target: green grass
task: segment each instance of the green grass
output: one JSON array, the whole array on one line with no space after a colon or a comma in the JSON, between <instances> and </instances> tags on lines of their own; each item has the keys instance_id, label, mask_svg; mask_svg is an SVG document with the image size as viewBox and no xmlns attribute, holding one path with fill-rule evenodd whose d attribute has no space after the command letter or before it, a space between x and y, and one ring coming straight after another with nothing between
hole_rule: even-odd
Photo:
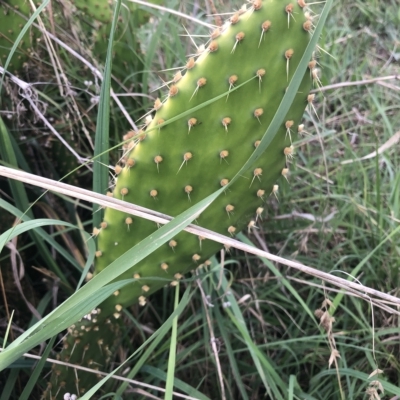
<instances>
[{"instance_id":1,"label":"green grass","mask_svg":"<svg viewBox=\"0 0 400 400\"><path fill-rule=\"evenodd\" d=\"M233 250L222 258L218 254L210 268L182 281L180 292L166 289L154 295L146 307L135 306L126 312L123 337L116 355L116 365L126 362L115 374L134 380L133 385L110 378L102 389L122 399L174 398L172 391L197 399L377 399L369 383L377 378L386 391L378 398L387 399L400 395L400 348L398 343L399 321L395 305L358 298L350 293L336 293L338 288L280 264ZM352 1L335 2L328 18L321 46L330 56L321 51L319 58L322 86L337 84L336 88L316 90L315 110L305 115L305 128L313 136L305 136L296 143L296 156L287 183L283 178L278 191L279 202L272 196L268 199L267 214L254 235L239 237L271 252L346 279L352 274L364 285L398 297L400 257L400 155L397 142L388 147L380 156L358 160L377 150L400 130L400 95L398 81L378 79L375 83L344 84L400 74L398 45L400 17L396 2ZM57 230L40 227L31 235L21 233L16 244L23 266L8 247L0 254L1 288L4 304L0 309L1 332L5 333L10 313L14 310L13 322L8 337L9 343L27 332L37 321L15 284L13 274L23 269L21 283L26 299L44 316L66 299L72 305L62 322L46 328L42 340L34 341L24 350L33 355L43 354L37 344L68 326L80 310L75 309L91 290L99 296L108 294L98 290L104 283L85 285L84 297L72 292L85 273L80 272L95 248L78 229ZM141 40L144 73L136 75L135 92L145 94L160 85L156 71L180 66L192 49L189 39L176 36L183 33L182 22L192 34L206 34L206 28L173 15L155 10L153 18L136 33ZM48 193L27 212L29 204L39 198L41 190L0 179L0 233L5 232L22 213L32 226L43 224L43 218L69 222L71 227L90 231L92 220L91 205ZM46 116L53 119L53 124L74 146L82 157L91 157L90 142L83 132L93 133L96 125L96 107L89 110L88 97L99 94L94 85L85 86L84 81L92 79L90 73L82 74L73 62L64 61L67 75L74 84L78 108L87 111L81 120L72 113L70 97L67 102L57 91L51 69L47 66L37 72L36 80L48 83L36 86L42 98L51 97ZM75 159L68 158L68 165L62 167L54 147L46 148L48 133L29 111L20 115L21 126L16 116L7 121L7 128L2 129L1 164L20 166L39 175L59 178L79 165ZM19 357L0 374L0 399L39 398L51 366L49 361L38 376L31 374L35 359ZM119 108L110 101L110 144L116 145L129 127ZM153 102L145 97L121 98L126 109L136 119ZM205 19L211 3L200 1L180 6L182 11L194 17ZM91 189L91 164L72 174L68 182ZM18 101L9 82L5 82L9 94L2 103L2 113ZM236 2L223 6L215 0L215 6L222 12L242 5ZM325 313L325 325L320 323L319 316L328 309L335 320L329 325L329 314ZM126 88L113 81L112 85L116 93L128 93ZM328 366L334 348L341 355ZM179 2L171 0L166 4L177 11ZM118 149L109 153L112 161L118 157ZM383 372L372 378L367 377L377 369ZM51 165L57 166L54 175L48 175ZM169 73L160 72L162 79L169 80ZM66 155L66 149L58 145L57 150ZM6 132L11 133L11 139L6 142ZM88 310L94 305L84 302Z\"/></svg>"}]
</instances>

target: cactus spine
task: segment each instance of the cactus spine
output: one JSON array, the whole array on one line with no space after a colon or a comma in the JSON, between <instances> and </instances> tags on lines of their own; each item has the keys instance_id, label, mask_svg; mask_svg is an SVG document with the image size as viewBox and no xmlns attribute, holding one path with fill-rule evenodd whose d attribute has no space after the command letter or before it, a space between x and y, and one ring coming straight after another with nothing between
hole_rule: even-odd
<instances>
[{"instance_id":1,"label":"cactus spine","mask_svg":"<svg viewBox=\"0 0 400 400\"><path fill-rule=\"evenodd\" d=\"M233 14L223 27L213 32L203 52L198 56L189 58L187 64L170 83L166 99L155 101L152 121L140 130L126 135L125 155L115 170L118 179L113 193L114 197L175 216L229 182L251 155L273 118L309 41L310 22L303 13L304 2L295 3L278 0L253 0L249 6ZM106 365L114 338L122 308L137 303L144 305L148 296L169 282L172 286L187 272L207 263L208 258L220 248L219 244L182 232L120 278L124 279L135 278L135 282L119 291L73 327L65 341L60 358L83 366ZM260 222L267 196L278 192L277 179L282 175L287 178L289 161L293 156L292 141L299 129L299 122L308 103L312 75L307 70L292 106L279 131L263 155L245 176L238 180L197 219L199 225L226 235L233 235L245 228L252 229ZM154 223L107 208L102 225L94 231L98 239L98 246L95 273L100 272L118 257L157 229ZM78 382L72 368L66 369L58 365L54 367L52 380L47 393L84 392L92 385L89 374L80 373ZM222 98L170 123L173 118L225 93Z\"/></svg>"}]
</instances>

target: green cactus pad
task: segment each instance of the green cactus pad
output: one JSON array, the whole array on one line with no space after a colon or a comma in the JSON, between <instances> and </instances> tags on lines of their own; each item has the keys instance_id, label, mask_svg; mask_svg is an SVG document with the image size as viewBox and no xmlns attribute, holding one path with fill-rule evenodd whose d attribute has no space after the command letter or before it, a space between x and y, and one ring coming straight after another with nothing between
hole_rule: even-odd
<instances>
[{"instance_id":1,"label":"green cactus pad","mask_svg":"<svg viewBox=\"0 0 400 400\"><path fill-rule=\"evenodd\" d=\"M310 39L309 24L299 4L275 0L256 1L233 15L223 28L214 32L202 53L188 60L187 64L169 85L167 98L155 102L153 119L141 132L128 134L125 139L137 135L124 145L125 155L115 170L118 176L113 195L117 198L167 214L175 216L220 188L236 175L255 149L275 114ZM293 155L292 139L296 136L303 112L310 101L311 75L307 70L292 106L276 136L263 155L242 178L233 183L196 221L198 225L225 235L234 235L244 229L255 229L260 222L268 196L277 194L277 180L288 173L288 163ZM149 294L168 284L174 285L184 274L207 263L208 258L220 249L220 244L183 232L123 275L119 279L136 278L135 282L124 288L98 307L101 311L96 322L99 326L104 319L119 320L121 309L138 302L144 305ZM132 216L107 208L102 225L93 232L99 237L95 273L100 272L126 251L157 230L157 226L152 222ZM60 356L86 366L95 359L104 368L105 364L96 348L82 358L83 346L90 342L91 332L85 333L93 324L89 319L83 319L79 343L75 344L76 337L72 337L68 347ZM60 384L69 392L75 391L75 376L72 368L66 371L56 365L51 389ZM79 390L81 394L90 387L89 378L80 373ZM197 111L169 123L175 117L198 106ZM223 98L201 107L206 102L227 92ZM72 345L75 349L71 356Z\"/></svg>"},{"instance_id":2,"label":"green cactus pad","mask_svg":"<svg viewBox=\"0 0 400 400\"><path fill-rule=\"evenodd\" d=\"M23 0L6 1L0 0L0 65L4 67L8 56L13 45L27 21L25 18L21 17L19 13L23 15L30 15L30 8L28 2ZM28 59L31 46L29 32L27 32L21 41L8 66L9 71L14 74L18 74L22 67L24 62Z\"/></svg>"},{"instance_id":3,"label":"green cactus pad","mask_svg":"<svg viewBox=\"0 0 400 400\"><path fill-rule=\"evenodd\" d=\"M90 1L86 0L71 0L71 3L75 5L77 9L81 10L85 14L89 17L97 21L105 23L111 23L113 13L110 4L107 0L94 0Z\"/></svg>"},{"instance_id":4,"label":"green cactus pad","mask_svg":"<svg viewBox=\"0 0 400 400\"><path fill-rule=\"evenodd\" d=\"M250 156L273 118L293 74L309 41L309 33L303 29L304 17L296 14L296 21L290 17L288 26L288 15L281 1L262 2L260 10L250 10L241 15L235 14L230 20L239 19L235 24L229 23L192 65L190 60L182 78L169 86L169 93L164 103L156 102L157 112L140 139L130 143L134 148L123 161L127 164L118 175L114 197L175 216L218 189L234 176ZM215 201L197 220L199 225L226 235L237 233L258 217L256 211L273 191L276 182L286 165L286 158L291 156L291 141L306 106L311 80L307 72L294 102L278 134L259 163ZM122 278L132 278L132 272L137 272L153 291L154 283L146 282L145 277L160 277L160 260L172 265L162 276L172 279L175 273L183 273L195 268L218 250L219 244L205 242L201 244L197 237L183 233L175 239L178 244L172 249L168 243ZM125 219L129 216L111 209L105 212L104 225L98 236L98 247L101 254L96 261L96 270L100 271L115 259L157 228L154 223L135 217L128 226ZM175 122L168 124L169 120L187 110L198 106L246 81L243 87ZM132 289L125 289L116 301L127 304L132 302ZM269 30L263 33L262 26L268 16L271 22ZM192 259L196 253L200 256L195 264ZM229 204L235 207L231 212L226 211ZM299 15L300 7L296 6L295 10Z\"/></svg>"}]
</instances>

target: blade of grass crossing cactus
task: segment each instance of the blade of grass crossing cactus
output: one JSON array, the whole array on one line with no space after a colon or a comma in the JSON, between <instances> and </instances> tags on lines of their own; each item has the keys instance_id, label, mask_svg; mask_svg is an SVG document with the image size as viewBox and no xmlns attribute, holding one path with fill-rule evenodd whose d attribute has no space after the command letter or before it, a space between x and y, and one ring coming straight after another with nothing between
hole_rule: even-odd
<instances>
[{"instance_id":1,"label":"blade of grass crossing cactus","mask_svg":"<svg viewBox=\"0 0 400 400\"><path fill-rule=\"evenodd\" d=\"M188 61L169 88L164 99L158 99L154 105L152 120L138 132L131 132L124 137L124 155L115 170L117 177L112 196L174 216L227 184L243 166L259 143L276 112L300 60L310 40L307 17L303 13L304 3L286 2L275 0L254 0L244 9L233 14L223 27L213 32L202 53ZM149 295L167 284L174 285L188 272L208 263L208 259L220 248L220 244L182 232L172 240L127 272L121 279L134 278L135 282L117 292L94 311L70 329L59 359L82 365L105 368L116 337L122 309L135 303L145 305ZM281 176L287 178L291 160L294 154L292 140L296 137L312 84L312 73L306 71L293 103L279 131L266 150L247 173L234 183L197 218L197 223L201 226L226 235L234 235L244 229L255 229L260 222L268 195L277 195L279 189L277 181ZM114 260L158 228L154 223L128 215L112 209L106 209L103 223L94 232L98 239L95 273L102 271ZM56 365L54 369L51 382L46 392L47 398L66 392L82 394L92 385L94 376ZM182 112L197 108L192 114L176 119ZM225 93L220 99L203 106L207 102Z\"/></svg>"}]
</instances>

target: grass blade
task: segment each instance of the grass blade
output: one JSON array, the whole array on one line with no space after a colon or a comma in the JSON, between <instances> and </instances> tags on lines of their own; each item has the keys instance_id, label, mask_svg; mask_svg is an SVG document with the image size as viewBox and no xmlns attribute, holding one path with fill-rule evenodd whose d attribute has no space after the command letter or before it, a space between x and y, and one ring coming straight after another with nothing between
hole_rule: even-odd
<instances>
[{"instance_id":1,"label":"grass blade","mask_svg":"<svg viewBox=\"0 0 400 400\"><path fill-rule=\"evenodd\" d=\"M173 393L175 372L176 356L177 342L178 320L178 315L173 320L172 324L172 328L170 346L168 364L168 368L166 384L165 400L173 400ZM179 302L179 282L175 289L175 309L177 309Z\"/></svg>"},{"instance_id":2,"label":"grass blade","mask_svg":"<svg viewBox=\"0 0 400 400\"><path fill-rule=\"evenodd\" d=\"M109 147L110 103L111 78L112 62L112 52L115 29L116 29L121 4L121 0L117 0L115 7L108 45L103 79L101 87L100 98L98 108L97 120L95 138L94 160L93 173L93 192L105 194L108 188L109 172ZM98 226L102 220L102 216L103 212L96 203L93 206L93 226Z\"/></svg>"}]
</instances>

